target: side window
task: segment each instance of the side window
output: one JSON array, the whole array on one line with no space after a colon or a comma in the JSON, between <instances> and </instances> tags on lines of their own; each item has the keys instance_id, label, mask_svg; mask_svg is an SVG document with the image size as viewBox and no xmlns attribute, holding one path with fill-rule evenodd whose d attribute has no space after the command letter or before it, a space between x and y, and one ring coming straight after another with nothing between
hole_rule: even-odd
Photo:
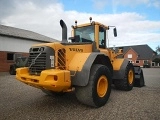
<instances>
[{"instance_id":1,"label":"side window","mask_svg":"<svg viewBox=\"0 0 160 120\"><path fill-rule=\"evenodd\" d=\"M99 48L106 48L106 31L103 27L99 27Z\"/></svg>"}]
</instances>

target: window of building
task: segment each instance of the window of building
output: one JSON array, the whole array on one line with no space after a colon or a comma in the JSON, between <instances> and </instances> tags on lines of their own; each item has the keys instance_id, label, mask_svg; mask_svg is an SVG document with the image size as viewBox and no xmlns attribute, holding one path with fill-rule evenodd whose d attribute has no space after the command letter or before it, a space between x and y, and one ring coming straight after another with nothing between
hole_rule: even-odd
<instances>
[{"instance_id":1,"label":"window of building","mask_svg":"<svg viewBox=\"0 0 160 120\"><path fill-rule=\"evenodd\" d=\"M132 54L128 54L128 58L132 58Z\"/></svg>"},{"instance_id":2,"label":"window of building","mask_svg":"<svg viewBox=\"0 0 160 120\"><path fill-rule=\"evenodd\" d=\"M148 63L148 60L144 60L143 63L146 63L144 64Z\"/></svg>"},{"instance_id":3,"label":"window of building","mask_svg":"<svg viewBox=\"0 0 160 120\"><path fill-rule=\"evenodd\" d=\"M14 60L14 53L7 53L7 60Z\"/></svg>"},{"instance_id":4,"label":"window of building","mask_svg":"<svg viewBox=\"0 0 160 120\"><path fill-rule=\"evenodd\" d=\"M138 60L136 60L136 63L140 63L140 61Z\"/></svg>"}]
</instances>

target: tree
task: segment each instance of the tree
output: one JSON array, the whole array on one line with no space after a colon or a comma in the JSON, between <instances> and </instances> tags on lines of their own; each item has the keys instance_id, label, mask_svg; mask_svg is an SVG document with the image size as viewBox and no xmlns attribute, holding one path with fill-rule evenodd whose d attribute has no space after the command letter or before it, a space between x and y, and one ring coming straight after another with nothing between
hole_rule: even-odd
<instances>
[{"instance_id":1,"label":"tree","mask_svg":"<svg viewBox=\"0 0 160 120\"><path fill-rule=\"evenodd\" d=\"M156 51L159 56L160 53L160 48L159 44L156 48Z\"/></svg>"},{"instance_id":2,"label":"tree","mask_svg":"<svg viewBox=\"0 0 160 120\"><path fill-rule=\"evenodd\" d=\"M156 63L160 63L160 58L156 58L152 61Z\"/></svg>"}]
</instances>

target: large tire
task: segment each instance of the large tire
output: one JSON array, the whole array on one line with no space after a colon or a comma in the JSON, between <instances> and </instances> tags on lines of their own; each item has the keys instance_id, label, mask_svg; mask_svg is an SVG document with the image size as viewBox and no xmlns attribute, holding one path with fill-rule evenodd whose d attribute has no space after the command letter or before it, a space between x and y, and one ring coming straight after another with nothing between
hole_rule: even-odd
<instances>
[{"instance_id":1,"label":"large tire","mask_svg":"<svg viewBox=\"0 0 160 120\"><path fill-rule=\"evenodd\" d=\"M10 66L10 70L9 71L10 75L16 75L16 71L14 66Z\"/></svg>"},{"instance_id":2,"label":"large tire","mask_svg":"<svg viewBox=\"0 0 160 120\"><path fill-rule=\"evenodd\" d=\"M77 86L75 89L76 96L79 101L84 104L95 107L100 107L106 104L106 102L107 102L111 92L111 74L109 70L106 66L98 64L94 64L91 69L89 81L87 85L88 86Z\"/></svg>"},{"instance_id":3,"label":"large tire","mask_svg":"<svg viewBox=\"0 0 160 120\"><path fill-rule=\"evenodd\" d=\"M145 86L144 76L143 75L143 71L141 71L140 76L140 78L136 78L135 81L134 86L137 87L141 87Z\"/></svg>"},{"instance_id":4,"label":"large tire","mask_svg":"<svg viewBox=\"0 0 160 120\"><path fill-rule=\"evenodd\" d=\"M134 85L135 78L135 74L133 64L130 63L126 66L124 78L122 79L114 80L114 84L116 88L116 89L128 91L132 90L132 89Z\"/></svg>"}]
</instances>

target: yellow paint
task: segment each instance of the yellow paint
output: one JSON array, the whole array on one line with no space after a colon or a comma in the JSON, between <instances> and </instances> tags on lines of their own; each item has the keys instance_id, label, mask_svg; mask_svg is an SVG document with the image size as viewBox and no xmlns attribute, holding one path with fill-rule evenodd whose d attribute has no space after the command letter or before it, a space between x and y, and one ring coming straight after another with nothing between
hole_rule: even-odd
<instances>
[{"instance_id":1,"label":"yellow paint","mask_svg":"<svg viewBox=\"0 0 160 120\"><path fill-rule=\"evenodd\" d=\"M98 79L97 88L97 92L99 97L104 97L107 92L108 88L108 81L106 77L107 76L102 75L104 76L102 76Z\"/></svg>"},{"instance_id":2,"label":"yellow paint","mask_svg":"<svg viewBox=\"0 0 160 120\"><path fill-rule=\"evenodd\" d=\"M77 27L81 27L90 26L92 24L90 23L84 23L86 24L82 24L75 26Z\"/></svg>"},{"instance_id":3,"label":"yellow paint","mask_svg":"<svg viewBox=\"0 0 160 120\"><path fill-rule=\"evenodd\" d=\"M99 25L95 25L95 37L96 47L99 48Z\"/></svg>"},{"instance_id":4,"label":"yellow paint","mask_svg":"<svg viewBox=\"0 0 160 120\"><path fill-rule=\"evenodd\" d=\"M82 61L80 60L82 55L82 58L84 54L87 53L91 53L92 49L92 44L86 44L84 45L69 45L65 46L66 52L66 56L67 54L66 59L66 69L69 70L70 70L70 65L74 63L71 62L75 61L75 63L73 64L77 65L79 60ZM75 59L75 55L76 56L79 55L78 59L77 56ZM83 65L80 67L81 68Z\"/></svg>"},{"instance_id":5,"label":"yellow paint","mask_svg":"<svg viewBox=\"0 0 160 120\"><path fill-rule=\"evenodd\" d=\"M69 68L68 69L72 71L81 71L84 65L84 64L88 58L90 54L91 53L79 53L75 54L69 65Z\"/></svg>"},{"instance_id":6,"label":"yellow paint","mask_svg":"<svg viewBox=\"0 0 160 120\"><path fill-rule=\"evenodd\" d=\"M108 50L109 49L100 49L99 48L100 52L106 54L110 59L110 54Z\"/></svg>"},{"instance_id":7,"label":"yellow paint","mask_svg":"<svg viewBox=\"0 0 160 120\"><path fill-rule=\"evenodd\" d=\"M71 84L70 75L70 71L64 70L53 69L47 70L42 71L40 76L30 75L29 75L27 66L26 68L19 68L15 71L17 72L16 74L16 78L20 81L32 86L39 88L42 88L50 90L57 92L66 91L70 88ZM55 81L54 76L58 76L55 78L57 78Z\"/></svg>"},{"instance_id":8,"label":"yellow paint","mask_svg":"<svg viewBox=\"0 0 160 120\"><path fill-rule=\"evenodd\" d=\"M113 66L113 70L120 70L120 68L124 60L125 59L115 59L112 64Z\"/></svg>"},{"instance_id":9,"label":"yellow paint","mask_svg":"<svg viewBox=\"0 0 160 120\"><path fill-rule=\"evenodd\" d=\"M53 48L55 51L55 66L58 66L58 50L64 48L66 52L65 55L66 53L66 59L65 57L66 63L66 69L69 70L69 64L70 64L72 60L75 55L75 54L79 53L83 54L81 53L91 53L92 51L92 44L78 45L63 45L58 42L54 42L56 43L49 43L34 45L34 47L39 46L47 46ZM82 65L80 68L81 68L84 66ZM79 59L78 57L77 60Z\"/></svg>"},{"instance_id":10,"label":"yellow paint","mask_svg":"<svg viewBox=\"0 0 160 120\"><path fill-rule=\"evenodd\" d=\"M75 27L82 27L89 26L93 24L94 25L96 25L104 27L106 29L108 29L108 26L105 25L98 22L94 22L94 21L90 23L80 24L82 25L78 25Z\"/></svg>"},{"instance_id":11,"label":"yellow paint","mask_svg":"<svg viewBox=\"0 0 160 120\"><path fill-rule=\"evenodd\" d=\"M133 70L131 68L128 73L128 80L129 84L132 84L133 82L133 77L134 79L133 75L134 77Z\"/></svg>"}]
</instances>

